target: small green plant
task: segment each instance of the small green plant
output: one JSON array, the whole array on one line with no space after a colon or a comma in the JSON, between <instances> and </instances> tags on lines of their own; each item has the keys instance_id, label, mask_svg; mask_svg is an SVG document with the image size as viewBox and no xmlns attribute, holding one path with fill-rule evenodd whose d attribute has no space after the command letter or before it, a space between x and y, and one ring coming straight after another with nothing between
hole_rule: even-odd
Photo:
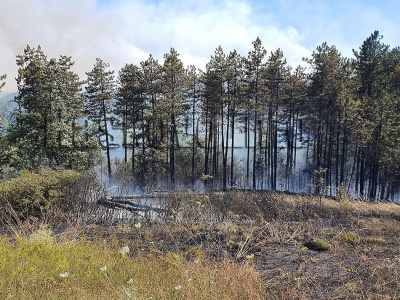
<instances>
[{"instance_id":1,"label":"small green plant","mask_svg":"<svg viewBox=\"0 0 400 300\"><path fill-rule=\"evenodd\" d=\"M213 179L213 176L211 175L205 174L201 174L203 175L199 178L204 182L208 182Z\"/></svg>"},{"instance_id":2,"label":"small green plant","mask_svg":"<svg viewBox=\"0 0 400 300\"><path fill-rule=\"evenodd\" d=\"M320 205L322 204L322 197L325 193L329 191L331 187L329 186L325 188L325 184L324 175L328 169L326 168L319 167L319 169L318 170L314 170L315 175L316 175L314 184L310 185L310 187L315 188L315 194L318 195L319 199Z\"/></svg>"},{"instance_id":3,"label":"small green plant","mask_svg":"<svg viewBox=\"0 0 400 300\"><path fill-rule=\"evenodd\" d=\"M350 195L346 186L340 185L336 188L336 200L340 202L351 199L350 198Z\"/></svg>"},{"instance_id":4,"label":"small green plant","mask_svg":"<svg viewBox=\"0 0 400 300\"><path fill-rule=\"evenodd\" d=\"M349 232L344 234L343 234L339 236L339 240L343 241L344 242L349 244L356 245L360 243L361 241L361 240L358 234L354 232Z\"/></svg>"},{"instance_id":5,"label":"small green plant","mask_svg":"<svg viewBox=\"0 0 400 300\"><path fill-rule=\"evenodd\" d=\"M28 240L30 243L34 243L51 245L55 243L56 242L55 237L52 231L48 229L44 228L41 228L29 235Z\"/></svg>"},{"instance_id":6,"label":"small green plant","mask_svg":"<svg viewBox=\"0 0 400 300\"><path fill-rule=\"evenodd\" d=\"M330 249L331 247L331 245L321 239L317 238L314 239L305 243L304 246L311 250L318 251L326 251Z\"/></svg>"},{"instance_id":7,"label":"small green plant","mask_svg":"<svg viewBox=\"0 0 400 300\"><path fill-rule=\"evenodd\" d=\"M342 270L343 270L349 273L353 273L356 272L355 268L351 267L347 267L340 265L342 264L336 263L335 262L334 266L339 269Z\"/></svg>"}]
</instances>

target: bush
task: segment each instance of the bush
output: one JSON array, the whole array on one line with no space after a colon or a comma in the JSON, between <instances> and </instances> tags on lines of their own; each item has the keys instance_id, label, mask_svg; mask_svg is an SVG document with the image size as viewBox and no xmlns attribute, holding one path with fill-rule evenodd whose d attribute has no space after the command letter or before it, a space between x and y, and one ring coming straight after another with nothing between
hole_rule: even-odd
<instances>
[{"instance_id":1,"label":"bush","mask_svg":"<svg viewBox=\"0 0 400 300\"><path fill-rule=\"evenodd\" d=\"M93 184L89 184L91 180L89 175L68 170L59 171L47 170L40 174L36 174L25 170L20 178L16 178L0 183L0 207L5 211L9 211L10 206L18 217L29 218L42 218L48 213L57 211L66 212L71 212L77 209L86 199L90 193L90 189Z\"/></svg>"}]
</instances>

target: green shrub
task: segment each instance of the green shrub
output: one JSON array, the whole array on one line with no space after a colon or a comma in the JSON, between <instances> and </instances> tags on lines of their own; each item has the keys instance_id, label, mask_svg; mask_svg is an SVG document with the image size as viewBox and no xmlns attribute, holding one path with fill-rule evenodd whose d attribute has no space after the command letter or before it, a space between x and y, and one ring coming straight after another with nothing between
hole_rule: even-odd
<instances>
[{"instance_id":1,"label":"green shrub","mask_svg":"<svg viewBox=\"0 0 400 300\"><path fill-rule=\"evenodd\" d=\"M0 206L7 210L11 207L19 217L30 218L30 217L41 218L47 213L55 209L66 212L74 209L74 206L83 200L88 193L88 188L82 185L87 183L87 175L68 170L59 171L47 170L41 174L37 174L24 170L20 178L16 178L0 183Z\"/></svg>"}]
</instances>

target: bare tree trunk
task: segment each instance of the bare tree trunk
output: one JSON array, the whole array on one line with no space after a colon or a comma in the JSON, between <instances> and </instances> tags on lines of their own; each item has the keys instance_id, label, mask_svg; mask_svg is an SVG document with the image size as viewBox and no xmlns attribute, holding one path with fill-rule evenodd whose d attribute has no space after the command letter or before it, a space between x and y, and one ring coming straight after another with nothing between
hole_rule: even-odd
<instances>
[{"instance_id":1,"label":"bare tree trunk","mask_svg":"<svg viewBox=\"0 0 400 300\"><path fill-rule=\"evenodd\" d=\"M256 170L257 150L257 128L258 116L257 111L258 107L258 97L256 94L256 99L254 116L253 141L253 164L252 189L255 190L256 190Z\"/></svg>"},{"instance_id":2,"label":"bare tree trunk","mask_svg":"<svg viewBox=\"0 0 400 300\"><path fill-rule=\"evenodd\" d=\"M171 119L171 125L170 140L171 144L170 155L170 174L171 186L174 191L175 189L175 133L176 131L175 118L174 114L172 114Z\"/></svg>"},{"instance_id":3,"label":"bare tree trunk","mask_svg":"<svg viewBox=\"0 0 400 300\"><path fill-rule=\"evenodd\" d=\"M196 114L195 110L196 98L195 89L195 85L193 86L194 90L193 102L192 109L192 161L191 165L192 164L191 168L192 168L191 172L192 190L194 190L195 178L195 161L196 149L195 145L197 138L197 136L195 136L195 114Z\"/></svg>"},{"instance_id":4,"label":"bare tree trunk","mask_svg":"<svg viewBox=\"0 0 400 300\"><path fill-rule=\"evenodd\" d=\"M250 134L249 125L250 121L248 115L246 118L246 133L245 131L246 137L246 141L245 141L247 149L247 159L246 168L247 166L246 173L246 188L250 187L249 186L249 173L250 165L249 167L250 157L250 137L249 132Z\"/></svg>"},{"instance_id":5,"label":"bare tree trunk","mask_svg":"<svg viewBox=\"0 0 400 300\"><path fill-rule=\"evenodd\" d=\"M230 183L232 189L234 182L234 146L235 128L235 116L236 104L234 100L233 105L232 119L231 126L231 132L232 136L231 145L231 157L230 176Z\"/></svg>"},{"instance_id":6,"label":"bare tree trunk","mask_svg":"<svg viewBox=\"0 0 400 300\"><path fill-rule=\"evenodd\" d=\"M111 170L111 160L110 155L109 138L107 122L106 111L104 100L102 103L103 109L103 118L104 126L106 141L106 153L107 157L108 175L109 179L113 178L112 177Z\"/></svg>"},{"instance_id":7,"label":"bare tree trunk","mask_svg":"<svg viewBox=\"0 0 400 300\"><path fill-rule=\"evenodd\" d=\"M131 171L133 178L135 175L135 134L136 136L135 130L135 126L133 126L132 131L132 148L131 161L132 159L131 166Z\"/></svg>"}]
</instances>

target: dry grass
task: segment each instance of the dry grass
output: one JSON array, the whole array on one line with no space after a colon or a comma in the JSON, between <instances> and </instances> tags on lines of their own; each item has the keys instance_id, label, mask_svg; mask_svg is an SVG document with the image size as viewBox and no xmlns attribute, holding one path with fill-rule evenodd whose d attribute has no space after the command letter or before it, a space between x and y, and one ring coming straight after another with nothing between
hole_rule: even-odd
<instances>
[{"instance_id":1,"label":"dry grass","mask_svg":"<svg viewBox=\"0 0 400 300\"><path fill-rule=\"evenodd\" d=\"M262 299L262 285L255 271L249 263L236 263L229 259L216 262L205 257L200 250L191 253L194 259L187 259L185 253L161 252L154 249L146 253L129 251L125 244L115 238L109 239L97 238L91 241L82 236L75 240L65 240L65 236L60 240L48 229L42 228L28 235L11 240L4 236L0 241L0 298L7 299L151 299ZM241 288L244 283L247 289Z\"/></svg>"}]
</instances>

